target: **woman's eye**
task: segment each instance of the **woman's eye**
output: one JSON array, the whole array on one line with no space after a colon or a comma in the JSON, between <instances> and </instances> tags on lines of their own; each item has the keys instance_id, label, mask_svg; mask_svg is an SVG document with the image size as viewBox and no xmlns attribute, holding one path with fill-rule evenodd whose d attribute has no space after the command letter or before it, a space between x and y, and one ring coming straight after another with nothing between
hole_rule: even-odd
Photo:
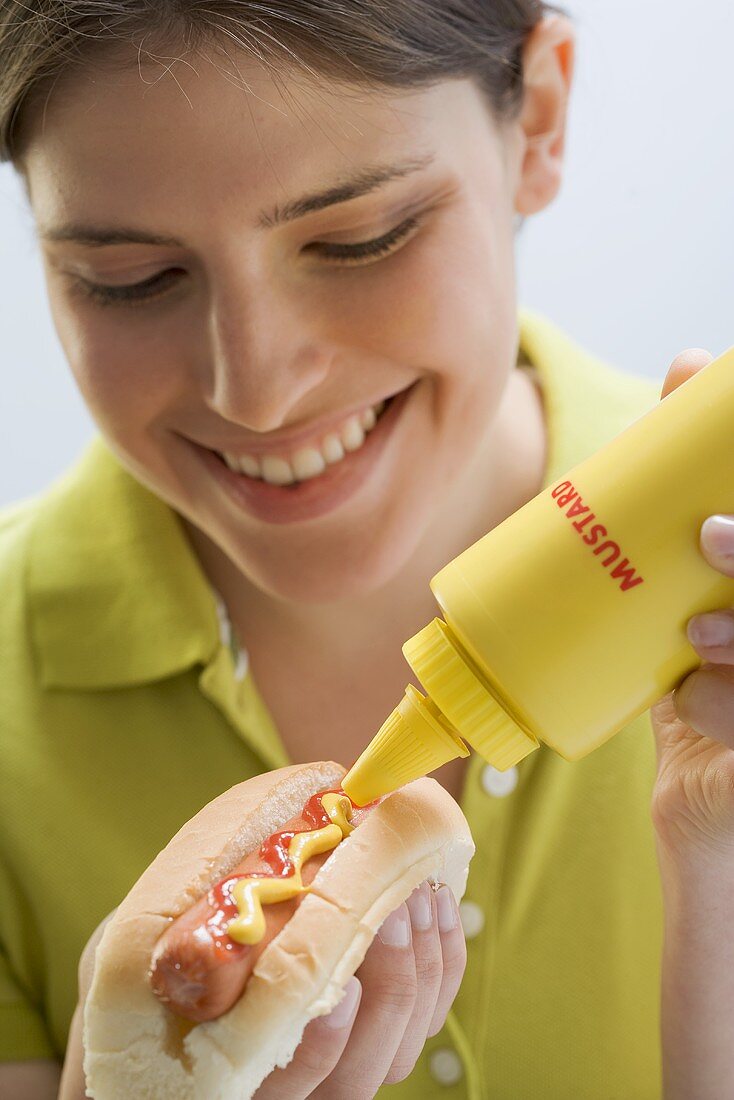
<instances>
[{"instance_id":1,"label":"woman's eye","mask_svg":"<svg viewBox=\"0 0 734 1100\"><path fill-rule=\"evenodd\" d=\"M109 286L102 284L97 284L84 279L75 280L73 288L75 292L80 292L86 297L103 305L119 303L126 304L133 304L139 301L145 301L162 296L181 272L181 268L171 268L159 273L144 281L138 283L118 286Z\"/></svg>"},{"instance_id":2,"label":"woman's eye","mask_svg":"<svg viewBox=\"0 0 734 1100\"><path fill-rule=\"evenodd\" d=\"M408 236L411 231L419 225L420 220L416 215L409 218L383 236L368 241L355 244L333 244L319 243L308 247L318 252L319 255L344 261L358 261L369 258L373 259L395 250L395 246Z\"/></svg>"},{"instance_id":3,"label":"woman's eye","mask_svg":"<svg viewBox=\"0 0 734 1100\"><path fill-rule=\"evenodd\" d=\"M145 302L162 297L176 280L182 269L172 268L159 273L144 281L138 283L115 286L94 283L84 279L75 280L74 289L90 299L102 305L117 304L133 305L139 302ZM308 250L315 252L322 257L348 263L359 263L365 260L374 260L396 250L398 245L420 224L420 217L412 216L381 237L355 244L329 244L320 242L307 246Z\"/></svg>"}]
</instances>

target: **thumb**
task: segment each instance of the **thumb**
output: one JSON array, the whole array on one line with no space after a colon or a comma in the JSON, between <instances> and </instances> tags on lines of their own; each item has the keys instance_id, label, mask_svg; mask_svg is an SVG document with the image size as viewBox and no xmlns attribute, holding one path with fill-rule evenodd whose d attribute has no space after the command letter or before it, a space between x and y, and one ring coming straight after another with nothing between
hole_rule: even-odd
<instances>
[{"instance_id":1,"label":"thumb","mask_svg":"<svg viewBox=\"0 0 734 1100\"><path fill-rule=\"evenodd\" d=\"M82 951L79 963L78 972L79 998L80 1003L84 1003L90 989L94 971L96 949L102 936L105 927L115 913L116 909L105 917L95 930Z\"/></svg>"},{"instance_id":2,"label":"thumb","mask_svg":"<svg viewBox=\"0 0 734 1100\"><path fill-rule=\"evenodd\" d=\"M655 739L658 768L663 756L675 746L680 744L683 735L690 733L689 729L676 712L674 701L675 692L671 691L655 703L650 709L651 720Z\"/></svg>"},{"instance_id":3,"label":"thumb","mask_svg":"<svg viewBox=\"0 0 734 1100\"><path fill-rule=\"evenodd\" d=\"M680 353L672 362L664 381L661 393L661 400L677 388L713 360L713 356L707 350L699 348L691 348Z\"/></svg>"}]
</instances>

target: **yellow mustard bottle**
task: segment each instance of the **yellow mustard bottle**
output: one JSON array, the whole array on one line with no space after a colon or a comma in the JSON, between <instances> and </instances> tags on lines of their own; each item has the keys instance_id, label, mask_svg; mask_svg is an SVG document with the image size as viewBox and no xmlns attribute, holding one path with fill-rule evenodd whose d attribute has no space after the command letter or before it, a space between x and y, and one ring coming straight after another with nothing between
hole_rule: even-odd
<instances>
[{"instance_id":1,"label":"yellow mustard bottle","mask_svg":"<svg viewBox=\"0 0 734 1100\"><path fill-rule=\"evenodd\" d=\"M695 614L734 604L734 582L709 566L699 548L700 527L709 514L734 512L734 347L699 371L592 456L568 471L437 573L430 585L443 614L405 643L402 650L428 697L409 685L404 698L344 778L343 790L361 806L467 752L466 741L500 771L511 767L544 742L567 760L576 760L596 749L703 663L687 639L686 622Z\"/></svg>"}]
</instances>

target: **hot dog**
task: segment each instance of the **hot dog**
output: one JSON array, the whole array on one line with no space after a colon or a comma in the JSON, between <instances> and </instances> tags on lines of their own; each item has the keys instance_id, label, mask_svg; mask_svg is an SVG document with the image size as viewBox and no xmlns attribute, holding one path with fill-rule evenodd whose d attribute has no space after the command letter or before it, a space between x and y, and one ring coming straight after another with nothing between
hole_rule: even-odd
<instances>
[{"instance_id":1,"label":"hot dog","mask_svg":"<svg viewBox=\"0 0 734 1100\"><path fill-rule=\"evenodd\" d=\"M101 1100L242 1100L251 1096L274 1067L288 1064L309 1020L330 1011L341 999L345 982L357 970L380 924L425 878L445 881L460 900L474 847L463 813L448 793L432 779L418 779L367 808L345 807L339 786L346 769L329 761L280 769L243 782L216 798L185 824L138 880L106 926L96 951L94 976L84 1009L84 1065L88 1095ZM341 825L334 818L324 791L342 805Z\"/></svg>"},{"instance_id":2,"label":"hot dog","mask_svg":"<svg viewBox=\"0 0 734 1100\"><path fill-rule=\"evenodd\" d=\"M290 897L262 905L264 925L261 935L243 944L228 933L239 914L232 892L236 881L246 878L254 881L273 876L293 880L297 870L289 856L289 839L329 826L338 812L330 814L322 795L331 795L331 807L341 804L344 823L341 832L348 835L377 803L361 808L355 806L341 788L312 795L301 813L293 817L267 839L257 851L251 853L164 932L152 953L151 984L156 995L172 1011L189 1020L201 1021L214 1019L226 1012L241 996L258 957L292 916L323 863L328 859L332 848L310 855L300 870L300 889Z\"/></svg>"}]
</instances>

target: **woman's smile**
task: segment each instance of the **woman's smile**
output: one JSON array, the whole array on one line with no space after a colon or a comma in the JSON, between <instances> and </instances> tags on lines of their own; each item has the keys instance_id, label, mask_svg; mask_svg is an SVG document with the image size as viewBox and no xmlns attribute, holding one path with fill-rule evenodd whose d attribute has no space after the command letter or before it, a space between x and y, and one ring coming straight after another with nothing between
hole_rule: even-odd
<instances>
[{"instance_id":1,"label":"woman's smile","mask_svg":"<svg viewBox=\"0 0 734 1100\"><path fill-rule=\"evenodd\" d=\"M389 440L397 429L404 409L417 383L388 400L367 408L361 419L353 415L345 421L340 433L330 432L318 450L314 447L298 449L291 458L273 454L256 456L253 452L240 456L241 469L231 469L236 460L230 455L228 460L219 452L194 444L202 462L231 501L255 518L272 524L284 524L316 519L336 509L355 494L379 466ZM316 472L296 473L308 463Z\"/></svg>"}]
</instances>

